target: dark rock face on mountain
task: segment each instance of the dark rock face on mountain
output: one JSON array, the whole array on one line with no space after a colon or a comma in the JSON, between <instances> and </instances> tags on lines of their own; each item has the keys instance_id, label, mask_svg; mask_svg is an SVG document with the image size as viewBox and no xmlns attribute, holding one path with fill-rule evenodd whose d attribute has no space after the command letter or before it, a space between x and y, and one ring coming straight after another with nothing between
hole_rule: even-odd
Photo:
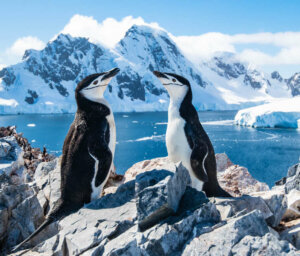
<instances>
[{"instance_id":1,"label":"dark rock face on mountain","mask_svg":"<svg viewBox=\"0 0 300 256\"><path fill-rule=\"evenodd\" d=\"M236 62L232 64L226 63L225 63L223 59L219 57L215 57L214 59L217 67L220 69L216 71L218 74L227 78L228 79L234 78L238 78L239 76L244 74L246 73L246 69L244 65L240 63Z\"/></svg>"},{"instance_id":2,"label":"dark rock face on mountain","mask_svg":"<svg viewBox=\"0 0 300 256\"><path fill-rule=\"evenodd\" d=\"M6 86L8 87L14 83L16 79L16 77L12 68L2 68L4 69L0 70L0 78L2 78Z\"/></svg>"},{"instance_id":3,"label":"dark rock face on mountain","mask_svg":"<svg viewBox=\"0 0 300 256\"><path fill-rule=\"evenodd\" d=\"M287 79L287 84L291 90L292 91L292 95L295 96L300 95L300 73L296 73L289 79Z\"/></svg>"},{"instance_id":4,"label":"dark rock face on mountain","mask_svg":"<svg viewBox=\"0 0 300 256\"><path fill-rule=\"evenodd\" d=\"M275 71L271 73L271 78L274 79L278 80L280 82L284 81L283 80L282 76L280 75L278 71Z\"/></svg>"},{"instance_id":5,"label":"dark rock face on mountain","mask_svg":"<svg viewBox=\"0 0 300 256\"><path fill-rule=\"evenodd\" d=\"M246 85L250 86L254 89L259 89L263 87L267 87L271 85L268 79L265 78L262 72L252 68L249 68L242 63L237 60L233 54L225 53L222 55L214 58L209 64L212 70L221 76L229 80L241 78L240 82Z\"/></svg>"}]
</instances>

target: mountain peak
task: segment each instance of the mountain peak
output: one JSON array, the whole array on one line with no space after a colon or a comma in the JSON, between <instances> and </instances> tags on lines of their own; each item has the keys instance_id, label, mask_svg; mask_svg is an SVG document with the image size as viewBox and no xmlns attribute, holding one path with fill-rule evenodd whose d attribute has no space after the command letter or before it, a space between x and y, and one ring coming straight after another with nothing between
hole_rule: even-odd
<instances>
[{"instance_id":1,"label":"mountain peak","mask_svg":"<svg viewBox=\"0 0 300 256\"><path fill-rule=\"evenodd\" d=\"M136 24L129 28L125 35L125 37L131 36L132 34L147 35L145 34L160 35L167 35L166 31L161 28L157 28L147 25L136 25Z\"/></svg>"}]
</instances>

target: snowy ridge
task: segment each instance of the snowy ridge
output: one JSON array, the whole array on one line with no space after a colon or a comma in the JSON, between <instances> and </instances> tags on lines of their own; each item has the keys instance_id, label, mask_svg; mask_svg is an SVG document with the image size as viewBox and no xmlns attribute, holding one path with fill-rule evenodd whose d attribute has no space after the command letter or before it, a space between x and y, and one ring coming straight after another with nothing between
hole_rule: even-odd
<instances>
[{"instance_id":1,"label":"snowy ridge","mask_svg":"<svg viewBox=\"0 0 300 256\"><path fill-rule=\"evenodd\" d=\"M272 101L277 98L290 98L299 94L300 76L296 75L290 79L280 79L280 74L267 75L236 59L233 54L224 53L218 54L208 62L193 63L186 58L166 31L146 26L133 25L127 32L122 40L118 43L114 49L108 49L100 45L91 43L87 38L74 38L68 35L61 34L55 39L49 42L43 50L27 50L21 63L0 70L0 114L21 113L72 113L76 111L76 105L74 97L74 91L78 82L87 75L108 70L114 67L118 67L122 70L113 80L105 92L105 96L111 105L113 110L117 112L138 111L158 111L167 110L169 98L164 88L152 73L153 70L176 73L184 76L190 81L194 95L193 102L198 110L211 110L238 109Z\"/></svg>"}]
</instances>

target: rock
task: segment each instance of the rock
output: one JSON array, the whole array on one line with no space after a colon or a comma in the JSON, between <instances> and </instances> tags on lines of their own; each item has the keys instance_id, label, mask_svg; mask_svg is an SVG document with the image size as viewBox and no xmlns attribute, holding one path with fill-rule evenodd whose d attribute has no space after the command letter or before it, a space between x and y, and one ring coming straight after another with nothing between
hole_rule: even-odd
<instances>
[{"instance_id":1,"label":"rock","mask_svg":"<svg viewBox=\"0 0 300 256\"><path fill-rule=\"evenodd\" d=\"M10 136L6 137L0 138L0 150L4 144L5 145L6 145L7 152L2 152L4 156L0 156L2 159L0 160L11 160L15 161L18 159L19 155L23 153L23 152L16 139L14 136ZM3 150L4 151L5 151L4 147ZM0 151L1 153L1 149Z\"/></svg>"},{"instance_id":2,"label":"rock","mask_svg":"<svg viewBox=\"0 0 300 256\"><path fill-rule=\"evenodd\" d=\"M220 186L229 193L234 196L239 196L247 194L249 194L252 192L264 191L268 191L269 189L268 185L264 183L258 181L253 178L248 171L247 168L236 165L232 165L222 172L218 172L217 175Z\"/></svg>"},{"instance_id":3,"label":"rock","mask_svg":"<svg viewBox=\"0 0 300 256\"><path fill-rule=\"evenodd\" d=\"M229 221L226 225L220 227L208 233L203 234L193 239L184 247L182 255L232 255L232 249L236 245L246 236L263 236L269 232L268 227L264 219L264 217L259 211L255 210L255 211L249 213L238 218L233 219Z\"/></svg>"},{"instance_id":4,"label":"rock","mask_svg":"<svg viewBox=\"0 0 300 256\"><path fill-rule=\"evenodd\" d=\"M21 177L23 172L24 166L23 155L23 151L18 144L15 137L14 136L10 136L8 137L0 138L0 154L3 154L0 157L0 172L4 172L8 175L18 175ZM16 183L20 183L21 180L15 180ZM1 152L2 149L2 153Z\"/></svg>"},{"instance_id":5,"label":"rock","mask_svg":"<svg viewBox=\"0 0 300 256\"><path fill-rule=\"evenodd\" d=\"M106 190L112 192L86 205L78 211L51 225L32 240L27 246L35 247L21 253L24 255L142 255L293 255L297 253L290 243L298 246L299 222L282 222L276 227L287 207L286 200L286 184L293 181L296 186L298 167L290 171L290 175L282 185L276 186L271 190L259 191L266 189L265 185L254 180L247 170L233 165L225 154L221 154L217 157L219 174L231 192L236 188L236 195L251 192L251 196L244 196L236 198L207 198L204 193L188 186L190 181L188 173L182 165L177 167L166 158L153 159L138 163L128 170L122 182L112 177ZM35 230L44 218L44 214L49 212L60 196L60 160L55 160L38 164L31 183L15 185L12 178L0 171L0 242L7 248L14 245ZM297 198L297 192L291 189L290 194ZM39 151L29 151L39 156ZM0 254L6 254L5 248ZM143 220L146 224L143 229ZM269 227L267 223L275 228Z\"/></svg>"},{"instance_id":6,"label":"rock","mask_svg":"<svg viewBox=\"0 0 300 256\"><path fill-rule=\"evenodd\" d=\"M236 216L242 214L246 214L251 212L254 210L260 210L261 213L265 220L266 220L272 216L273 216L273 214L263 199L259 197L243 196L242 197L236 198L212 198L210 199L216 206L224 220L230 217Z\"/></svg>"},{"instance_id":7,"label":"rock","mask_svg":"<svg viewBox=\"0 0 300 256\"><path fill-rule=\"evenodd\" d=\"M9 152L11 149L12 148L10 144L5 141L0 141L0 158L6 158L9 153Z\"/></svg>"},{"instance_id":8,"label":"rock","mask_svg":"<svg viewBox=\"0 0 300 256\"><path fill-rule=\"evenodd\" d=\"M289 169L288 174L285 185L285 191L287 195L291 190L295 189L300 191L300 164L297 164L297 165Z\"/></svg>"},{"instance_id":9,"label":"rock","mask_svg":"<svg viewBox=\"0 0 300 256\"><path fill-rule=\"evenodd\" d=\"M289 241L292 244L299 250L300 250L300 222L298 225L292 226L292 227L288 229L283 231L280 235L281 239Z\"/></svg>"},{"instance_id":10,"label":"rock","mask_svg":"<svg viewBox=\"0 0 300 256\"><path fill-rule=\"evenodd\" d=\"M217 167L217 172L220 173L218 172L223 172L228 168L233 165L234 165L231 161L226 154L227 153L220 153L215 155L216 159Z\"/></svg>"},{"instance_id":11,"label":"rock","mask_svg":"<svg viewBox=\"0 0 300 256\"><path fill-rule=\"evenodd\" d=\"M14 185L10 177L3 173L0 176L0 236L0 243L4 245L1 249L5 249L14 245L24 239L27 234L34 229L35 225L39 225L39 224L43 217L43 210L39 206L38 202L34 196L34 190L27 184ZM2 252L0 249L0 255Z\"/></svg>"},{"instance_id":12,"label":"rock","mask_svg":"<svg viewBox=\"0 0 300 256\"><path fill-rule=\"evenodd\" d=\"M45 243L36 247L35 250L40 253L57 253L58 255L62 254L62 251L67 250L70 255L80 254L89 249L98 245L103 240L108 239L112 239L125 231L134 225L137 217L134 196L135 182L131 181L119 187L115 194L110 194L92 202L77 212L68 216L58 223L60 232L53 238L48 239Z\"/></svg>"},{"instance_id":13,"label":"rock","mask_svg":"<svg viewBox=\"0 0 300 256\"><path fill-rule=\"evenodd\" d=\"M144 232L140 232L134 227L118 237L104 245L102 251L103 255L172 255L180 255L181 249L190 239L193 233L209 232L216 223L221 219L215 207L212 203L207 203L192 213L185 215L179 215L168 218L159 225L153 227Z\"/></svg>"},{"instance_id":14,"label":"rock","mask_svg":"<svg viewBox=\"0 0 300 256\"><path fill-rule=\"evenodd\" d=\"M286 197L284 193L284 189L277 188L269 191L251 193L251 196L258 196L262 198L265 202L271 211L272 212L272 216L267 219L268 224L274 227L278 226L284 215L288 207L287 205L287 201Z\"/></svg>"},{"instance_id":15,"label":"rock","mask_svg":"<svg viewBox=\"0 0 300 256\"><path fill-rule=\"evenodd\" d=\"M233 247L231 251L231 255L244 256L249 256L247 255L255 256L259 256L263 255L266 256L285 255L296 256L297 254L292 246L286 241L280 241L277 237L270 233L266 233L263 237L257 236L251 236L247 235L237 244Z\"/></svg>"},{"instance_id":16,"label":"rock","mask_svg":"<svg viewBox=\"0 0 300 256\"><path fill-rule=\"evenodd\" d=\"M285 219L290 219L299 218L300 216L300 191L295 189L294 189L290 191L287 196L287 202L288 208L283 217Z\"/></svg>"},{"instance_id":17,"label":"rock","mask_svg":"<svg viewBox=\"0 0 300 256\"><path fill-rule=\"evenodd\" d=\"M61 177L60 174L60 158L57 158L49 162L44 162L40 164L39 165L36 170L34 177L34 179L38 188L43 191L44 196L47 200L48 212L50 212L56 202L57 202L61 195L60 188Z\"/></svg>"},{"instance_id":18,"label":"rock","mask_svg":"<svg viewBox=\"0 0 300 256\"><path fill-rule=\"evenodd\" d=\"M299 162L298 164L296 164L292 166L288 169L287 176L287 178L291 177L296 175L297 171L300 166Z\"/></svg>"},{"instance_id":19,"label":"rock","mask_svg":"<svg viewBox=\"0 0 300 256\"><path fill-rule=\"evenodd\" d=\"M247 168L235 165L234 166L225 153L220 154L216 154L217 167L218 173L217 172L219 182L222 188L234 196L240 196L244 194L248 194L252 192L259 191L268 191L269 189L268 185L264 183L258 181L253 178L248 171ZM167 157L162 158L157 158L149 160L142 161L134 165L125 172L123 182L126 182L135 178L138 174L150 171L157 170L167 170L175 172L175 167L173 163Z\"/></svg>"},{"instance_id":20,"label":"rock","mask_svg":"<svg viewBox=\"0 0 300 256\"><path fill-rule=\"evenodd\" d=\"M125 172L124 176L124 180L123 182L125 183L131 180L135 179L135 178L138 174L150 171L157 170L168 170L174 172L175 172L176 168L174 164L170 161L168 157L164 157L162 158L157 158L149 160L142 161L135 164Z\"/></svg>"},{"instance_id":21,"label":"rock","mask_svg":"<svg viewBox=\"0 0 300 256\"><path fill-rule=\"evenodd\" d=\"M138 219L139 227L143 230L152 226L171 214L176 212L181 198L185 191L187 185L191 182L189 174L186 168L180 163L176 168L175 174L168 171L154 171L143 173L137 176L135 184L136 184L135 190L136 194L136 204L138 215ZM158 178L165 176L163 180L156 182Z\"/></svg>"}]
</instances>

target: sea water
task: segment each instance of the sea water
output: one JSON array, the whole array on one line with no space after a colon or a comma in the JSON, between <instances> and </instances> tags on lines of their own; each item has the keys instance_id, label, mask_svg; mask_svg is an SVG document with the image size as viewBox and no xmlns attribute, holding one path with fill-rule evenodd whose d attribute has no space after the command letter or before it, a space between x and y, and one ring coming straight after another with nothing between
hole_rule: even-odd
<instances>
[{"instance_id":1,"label":"sea water","mask_svg":"<svg viewBox=\"0 0 300 256\"><path fill-rule=\"evenodd\" d=\"M240 127L233 124L233 120L236 113L235 111L208 111L204 112L199 112L199 118L204 128L210 137L216 153L221 153L225 152L234 163L247 167L252 175L257 179L273 186L275 181L279 179L286 174L288 167L299 162L300 150L300 131L293 129L258 129L247 127ZM117 133L117 141L115 157L115 164L118 173L123 173L135 163L147 159L166 156L167 152L165 144L165 134L167 126L167 112L148 112L144 113L119 113L115 114L115 118ZM74 118L73 114L53 115L16 115L0 116L0 126L17 125L17 132L22 132L24 136L29 140L33 147L41 147L45 146L49 152L58 156L62 151L63 141Z\"/></svg>"}]
</instances>

